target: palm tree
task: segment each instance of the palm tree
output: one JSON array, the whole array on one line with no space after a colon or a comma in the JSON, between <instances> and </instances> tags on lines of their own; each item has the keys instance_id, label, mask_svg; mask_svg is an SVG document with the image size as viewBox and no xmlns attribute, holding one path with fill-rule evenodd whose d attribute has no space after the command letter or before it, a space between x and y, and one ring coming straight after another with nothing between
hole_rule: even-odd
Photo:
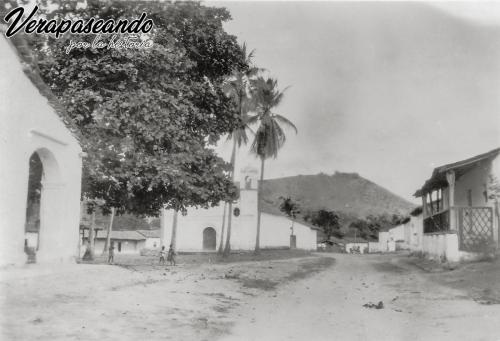
<instances>
[{"instance_id":1,"label":"palm tree","mask_svg":"<svg viewBox=\"0 0 500 341\"><path fill-rule=\"evenodd\" d=\"M251 149L261 160L260 180L258 186L258 212L255 253L260 253L260 236L261 214L261 197L262 185L264 177L264 170L265 160L271 157L276 158L279 150L284 144L286 140L286 136L282 126L293 128L297 134L297 128L293 123L283 116L271 111L280 104L284 96L284 91L279 91L277 80L270 78L266 79L259 77L253 81L253 89L252 94L255 102L257 115L250 120L252 122L257 119L259 123Z\"/></svg>"},{"instance_id":2,"label":"palm tree","mask_svg":"<svg viewBox=\"0 0 500 341\"><path fill-rule=\"evenodd\" d=\"M248 140L247 130L250 130L249 125L252 117L247 114L252 110L253 103L250 97L250 89L252 78L256 76L260 69L252 65L252 59L254 55L254 50L247 53L246 43L242 45L241 52L241 64L244 65L243 70L234 70L231 76L225 84L225 93L235 101L237 113L240 118L240 124L228 135L228 140L233 139L233 145L230 163L231 163L231 176L233 184L235 179L235 169L236 152L243 144L247 144ZM230 242L232 222L232 209L233 201L228 201L228 220L225 246L223 256L226 257L230 254Z\"/></svg>"}]
</instances>

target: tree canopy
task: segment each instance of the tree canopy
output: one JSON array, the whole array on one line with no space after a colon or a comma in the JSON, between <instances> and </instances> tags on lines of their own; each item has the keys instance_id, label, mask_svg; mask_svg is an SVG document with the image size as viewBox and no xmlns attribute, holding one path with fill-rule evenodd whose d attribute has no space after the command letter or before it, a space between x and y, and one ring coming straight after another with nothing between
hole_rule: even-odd
<instances>
[{"instance_id":1,"label":"tree canopy","mask_svg":"<svg viewBox=\"0 0 500 341\"><path fill-rule=\"evenodd\" d=\"M338 214L333 211L329 211L324 209L319 210L314 212L309 213L309 215L304 220L309 221L316 226L321 227L327 239L330 239L331 236L335 236L339 237L342 235L340 229L341 228Z\"/></svg>"},{"instance_id":2,"label":"tree canopy","mask_svg":"<svg viewBox=\"0 0 500 341\"><path fill-rule=\"evenodd\" d=\"M86 0L82 1L54 1L52 6L46 3L44 16L57 19L121 18L130 19L139 17L143 11L154 21L154 29L143 38L155 42L150 49L110 49L93 47L66 49L70 40L93 42L95 35L65 35L58 39L36 35L31 36L40 74L64 107L65 118L75 126L83 148L89 156L84 159L83 194L88 199L102 199L104 212L115 206L118 212L155 215L162 206L182 210L189 206L207 207L235 197L237 192L228 175L229 165L214 153L212 146L223 136L241 125L232 100L223 93L223 81L233 70L247 68L242 52L234 37L225 32L221 24L231 18L227 9L207 7L195 2L111 1ZM101 39L110 39L103 35Z\"/></svg>"},{"instance_id":3,"label":"tree canopy","mask_svg":"<svg viewBox=\"0 0 500 341\"><path fill-rule=\"evenodd\" d=\"M280 211L284 213L289 217L295 220L300 213L300 208L299 204L290 197L280 197L281 201L279 208L280 208Z\"/></svg>"}]
</instances>

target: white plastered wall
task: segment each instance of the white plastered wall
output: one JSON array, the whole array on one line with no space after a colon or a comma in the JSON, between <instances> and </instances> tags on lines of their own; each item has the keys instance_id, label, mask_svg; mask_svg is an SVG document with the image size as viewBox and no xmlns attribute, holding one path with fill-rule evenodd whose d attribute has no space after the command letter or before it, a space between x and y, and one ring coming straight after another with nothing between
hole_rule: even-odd
<instances>
[{"instance_id":1,"label":"white plastered wall","mask_svg":"<svg viewBox=\"0 0 500 341\"><path fill-rule=\"evenodd\" d=\"M0 265L23 264L27 258L24 253L25 225L29 170L29 159L34 152L38 153L43 164L44 172L42 179L42 195L40 211L40 243L37 258L37 262L72 261L77 256L80 212L81 168L81 149L78 143L45 98L25 75L18 57L10 43L5 38L0 38L0 123L0 155L1 159L0 175Z\"/></svg>"}]
</instances>

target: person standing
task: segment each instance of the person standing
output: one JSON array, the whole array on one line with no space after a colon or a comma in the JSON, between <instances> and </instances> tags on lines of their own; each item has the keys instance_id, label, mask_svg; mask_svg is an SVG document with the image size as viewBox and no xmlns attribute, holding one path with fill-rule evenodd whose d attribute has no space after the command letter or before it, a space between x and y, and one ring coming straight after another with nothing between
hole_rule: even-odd
<instances>
[{"instance_id":1,"label":"person standing","mask_svg":"<svg viewBox=\"0 0 500 341\"><path fill-rule=\"evenodd\" d=\"M160 258L159 259L159 264L161 265L165 265L165 256L166 252L165 250L165 246L162 246L161 250L159 254Z\"/></svg>"},{"instance_id":2,"label":"person standing","mask_svg":"<svg viewBox=\"0 0 500 341\"><path fill-rule=\"evenodd\" d=\"M111 243L108 250L108 264L113 264L114 262L114 242L111 242Z\"/></svg>"},{"instance_id":3,"label":"person standing","mask_svg":"<svg viewBox=\"0 0 500 341\"><path fill-rule=\"evenodd\" d=\"M175 259L175 255L176 255L173 249L173 247L171 243L169 248L167 260L171 263L169 264L175 266L176 264Z\"/></svg>"}]
</instances>

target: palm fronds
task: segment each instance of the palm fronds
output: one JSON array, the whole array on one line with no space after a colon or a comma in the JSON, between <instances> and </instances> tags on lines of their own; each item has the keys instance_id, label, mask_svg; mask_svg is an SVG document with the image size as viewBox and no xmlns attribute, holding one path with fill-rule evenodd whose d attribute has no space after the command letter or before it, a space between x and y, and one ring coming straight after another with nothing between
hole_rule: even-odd
<instances>
[{"instance_id":1,"label":"palm fronds","mask_svg":"<svg viewBox=\"0 0 500 341\"><path fill-rule=\"evenodd\" d=\"M297 133L297 128L292 122L282 115L274 113L270 110L280 104L284 96L284 92L287 88L281 92L278 88L278 84L277 80L270 78L266 79L262 77L258 77L253 82L252 93L256 106L257 115L251 117L249 121L253 123L259 121L260 123L251 147L252 152L264 159L271 157L276 158L279 150L284 144L286 140L286 134L281 126L292 128Z\"/></svg>"}]
</instances>

